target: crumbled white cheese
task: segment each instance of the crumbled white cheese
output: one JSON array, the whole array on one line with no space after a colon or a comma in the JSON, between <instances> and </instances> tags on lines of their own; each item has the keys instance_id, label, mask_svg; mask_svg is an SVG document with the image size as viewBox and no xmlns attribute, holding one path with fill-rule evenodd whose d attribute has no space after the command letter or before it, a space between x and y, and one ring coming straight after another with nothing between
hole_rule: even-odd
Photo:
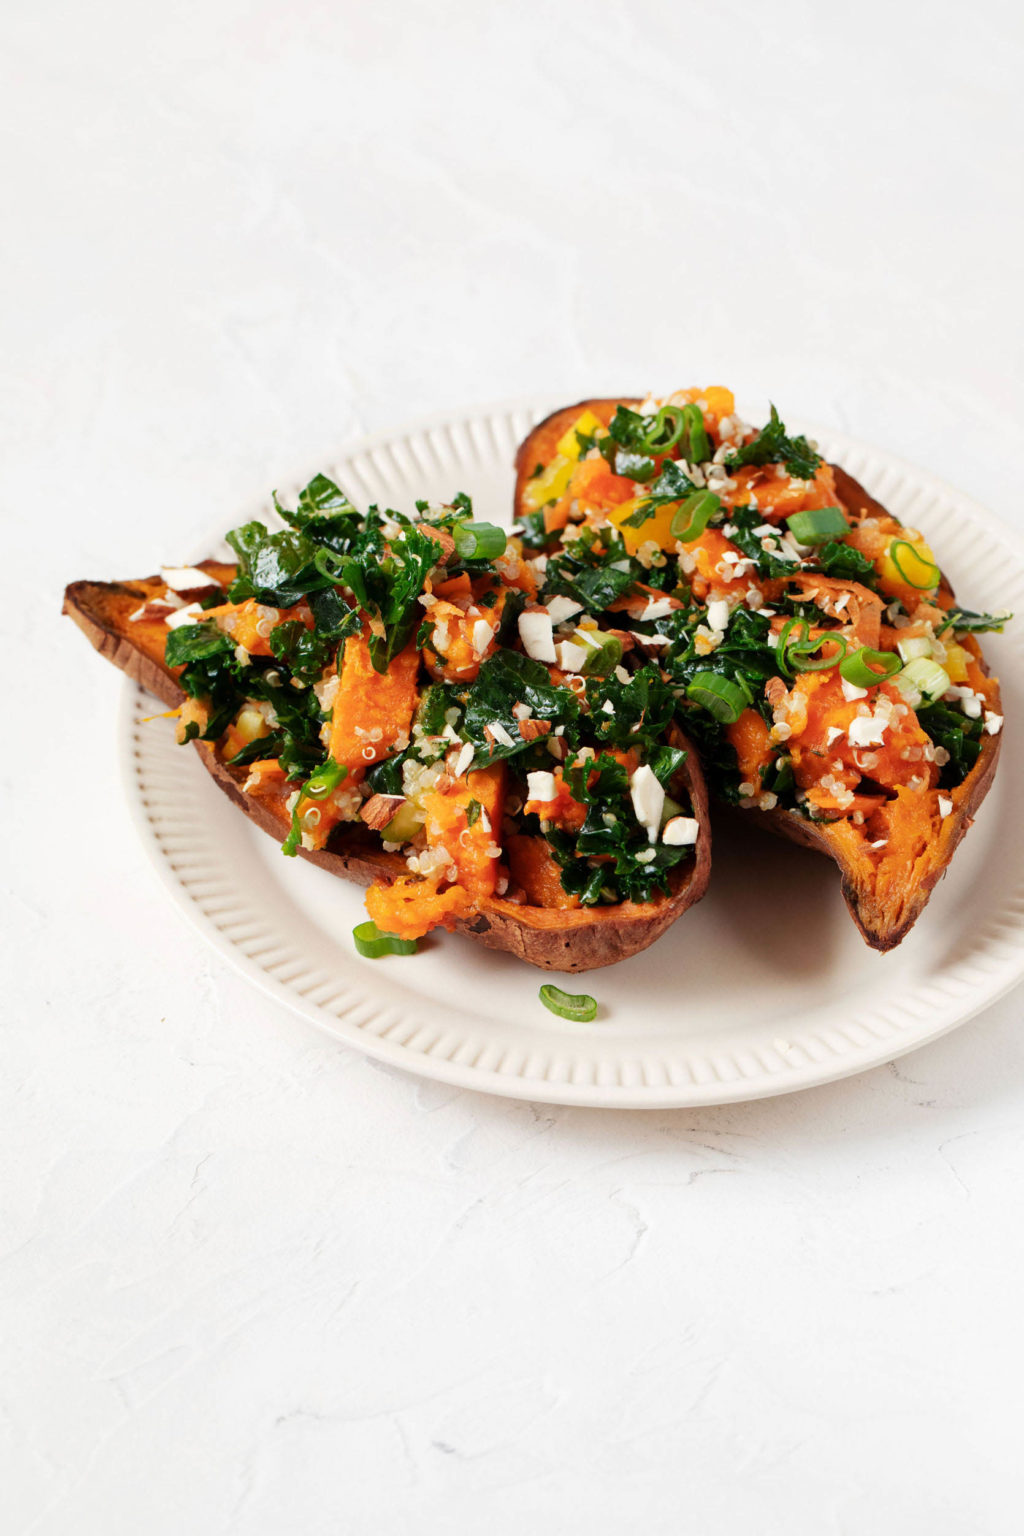
<instances>
[{"instance_id":1,"label":"crumbled white cheese","mask_svg":"<svg viewBox=\"0 0 1024 1536\"><path fill-rule=\"evenodd\" d=\"M169 629L175 629L181 626L198 622L204 611L199 603L192 603L168 614L165 619L165 623Z\"/></svg>"},{"instance_id":2,"label":"crumbled white cheese","mask_svg":"<svg viewBox=\"0 0 1024 1536\"><path fill-rule=\"evenodd\" d=\"M544 803L553 801L556 797L557 791L556 782L553 773L545 771L528 772L527 779L527 789L528 799Z\"/></svg>"},{"instance_id":3,"label":"crumbled white cheese","mask_svg":"<svg viewBox=\"0 0 1024 1536\"><path fill-rule=\"evenodd\" d=\"M984 726L985 732L993 736L998 735L1001 729L1003 721L1003 717L997 713L986 710L984 716Z\"/></svg>"},{"instance_id":4,"label":"crumbled white cheese","mask_svg":"<svg viewBox=\"0 0 1024 1536\"><path fill-rule=\"evenodd\" d=\"M984 701L983 696L975 693L970 687L962 686L953 686L944 693L944 700L951 702L959 702L962 711L968 718L977 719L981 718Z\"/></svg>"},{"instance_id":5,"label":"crumbled white cheese","mask_svg":"<svg viewBox=\"0 0 1024 1536\"><path fill-rule=\"evenodd\" d=\"M553 624L561 624L583 611L581 604L565 596L558 595L548 600L546 606Z\"/></svg>"},{"instance_id":6,"label":"crumbled white cheese","mask_svg":"<svg viewBox=\"0 0 1024 1536\"><path fill-rule=\"evenodd\" d=\"M570 641L562 641L557 648L557 664L563 671L571 673L580 673L590 654L590 649Z\"/></svg>"},{"instance_id":7,"label":"crumbled white cheese","mask_svg":"<svg viewBox=\"0 0 1024 1536\"><path fill-rule=\"evenodd\" d=\"M952 799L946 796L938 795L938 807L941 819L945 819L952 813L953 807L953 803Z\"/></svg>"},{"instance_id":8,"label":"crumbled white cheese","mask_svg":"<svg viewBox=\"0 0 1024 1536\"><path fill-rule=\"evenodd\" d=\"M668 598L657 598L653 597L649 598L646 606L640 615L642 621L651 621L665 617L673 611L672 601Z\"/></svg>"},{"instance_id":9,"label":"crumbled white cheese","mask_svg":"<svg viewBox=\"0 0 1024 1536\"><path fill-rule=\"evenodd\" d=\"M548 611L525 611L518 618L518 631L526 654L533 659L553 663L557 659L554 645L552 620Z\"/></svg>"},{"instance_id":10,"label":"crumbled white cheese","mask_svg":"<svg viewBox=\"0 0 1024 1536\"><path fill-rule=\"evenodd\" d=\"M494 629L485 619L478 619L474 624L472 634L472 643L477 656L483 656L494 637Z\"/></svg>"},{"instance_id":11,"label":"crumbled white cheese","mask_svg":"<svg viewBox=\"0 0 1024 1536\"><path fill-rule=\"evenodd\" d=\"M856 700L866 698L868 693L868 689L862 688L843 678L841 684L844 699L848 702L852 702Z\"/></svg>"},{"instance_id":12,"label":"crumbled white cheese","mask_svg":"<svg viewBox=\"0 0 1024 1536\"><path fill-rule=\"evenodd\" d=\"M887 722L871 714L855 718L848 727L847 736L852 747L866 747L884 744L885 731Z\"/></svg>"},{"instance_id":13,"label":"crumbled white cheese","mask_svg":"<svg viewBox=\"0 0 1024 1536\"><path fill-rule=\"evenodd\" d=\"M697 842L700 830L699 823L695 818L678 815L669 819L662 830L662 842L671 846L690 846Z\"/></svg>"},{"instance_id":14,"label":"crumbled white cheese","mask_svg":"<svg viewBox=\"0 0 1024 1536\"><path fill-rule=\"evenodd\" d=\"M173 568L161 567L161 577L167 587L176 592L190 591L217 587L221 584L206 572L196 567L187 567Z\"/></svg>"},{"instance_id":15,"label":"crumbled white cheese","mask_svg":"<svg viewBox=\"0 0 1024 1536\"><path fill-rule=\"evenodd\" d=\"M654 844L657 840L665 798L665 790L649 765L643 764L635 770L630 779L630 790L632 803L637 819L647 832L649 842Z\"/></svg>"},{"instance_id":16,"label":"crumbled white cheese","mask_svg":"<svg viewBox=\"0 0 1024 1536\"><path fill-rule=\"evenodd\" d=\"M517 744L500 721L495 720L488 723L487 729L489 730L494 740L503 746L510 748L515 748Z\"/></svg>"},{"instance_id":17,"label":"crumbled white cheese","mask_svg":"<svg viewBox=\"0 0 1024 1536\"><path fill-rule=\"evenodd\" d=\"M710 628L715 631L725 631L728 627L730 615L730 605L725 599L710 601L707 607L707 621Z\"/></svg>"},{"instance_id":18,"label":"crumbled white cheese","mask_svg":"<svg viewBox=\"0 0 1024 1536\"><path fill-rule=\"evenodd\" d=\"M835 741L842 737L844 734L843 728L833 727L828 727L826 733L826 746L831 747Z\"/></svg>"},{"instance_id":19,"label":"crumbled white cheese","mask_svg":"<svg viewBox=\"0 0 1024 1536\"><path fill-rule=\"evenodd\" d=\"M456 777L461 777L467 772L474 758L475 748L473 742L466 742L461 749L454 765L454 772Z\"/></svg>"}]
</instances>

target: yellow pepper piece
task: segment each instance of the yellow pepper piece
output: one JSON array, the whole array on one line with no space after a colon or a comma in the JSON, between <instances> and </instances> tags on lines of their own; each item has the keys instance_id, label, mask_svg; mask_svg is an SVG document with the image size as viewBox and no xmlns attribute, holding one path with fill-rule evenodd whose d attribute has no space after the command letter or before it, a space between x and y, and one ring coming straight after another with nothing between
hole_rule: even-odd
<instances>
[{"instance_id":1,"label":"yellow pepper piece","mask_svg":"<svg viewBox=\"0 0 1024 1536\"><path fill-rule=\"evenodd\" d=\"M604 431L601 423L593 412L587 409L580 416L558 441L555 449L560 457L576 461L580 456L580 447L576 434L593 435L596 430Z\"/></svg>"},{"instance_id":2,"label":"yellow pepper piece","mask_svg":"<svg viewBox=\"0 0 1024 1536\"><path fill-rule=\"evenodd\" d=\"M891 540L880 566L880 574L884 582L904 588L909 585L921 591L932 590L937 583L936 575L937 567L931 548L920 535L911 537L904 533ZM892 544L898 545L898 566L891 553Z\"/></svg>"},{"instance_id":3,"label":"yellow pepper piece","mask_svg":"<svg viewBox=\"0 0 1024 1536\"><path fill-rule=\"evenodd\" d=\"M659 508L638 527L627 526L627 521L640 505L640 497L618 505L607 513L608 519L621 533L628 553L634 555L644 543L654 542L662 551L672 551L677 541L672 534L670 525L678 507L678 502Z\"/></svg>"},{"instance_id":4,"label":"yellow pepper piece","mask_svg":"<svg viewBox=\"0 0 1024 1536\"><path fill-rule=\"evenodd\" d=\"M964 648L954 643L946 644L946 655L943 665L953 683L960 684L967 682L968 678L967 664L970 659L970 653Z\"/></svg>"},{"instance_id":5,"label":"yellow pepper piece","mask_svg":"<svg viewBox=\"0 0 1024 1536\"><path fill-rule=\"evenodd\" d=\"M708 411L714 415L719 421L735 413L735 402L733 392L724 386L710 386L702 392L700 397L706 402Z\"/></svg>"},{"instance_id":6,"label":"yellow pepper piece","mask_svg":"<svg viewBox=\"0 0 1024 1536\"><path fill-rule=\"evenodd\" d=\"M550 502L560 499L567 487L575 466L574 461L558 456L535 478L527 482L525 493L525 500L530 510L536 510Z\"/></svg>"}]
</instances>

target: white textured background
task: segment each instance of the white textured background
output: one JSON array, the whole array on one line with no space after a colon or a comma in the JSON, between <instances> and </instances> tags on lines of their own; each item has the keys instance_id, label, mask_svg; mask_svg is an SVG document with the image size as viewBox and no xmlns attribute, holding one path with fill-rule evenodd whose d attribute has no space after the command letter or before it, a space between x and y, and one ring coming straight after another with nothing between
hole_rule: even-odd
<instances>
[{"instance_id":1,"label":"white textured background","mask_svg":"<svg viewBox=\"0 0 1024 1536\"><path fill-rule=\"evenodd\" d=\"M917 459L1021 524L1022 29L1018 4L631 3L286 3L11 0L1 19L0 377L5 568L5 1059L0 1080L0 1525L13 1536L370 1536L642 1532L716 1536L989 1536L1020 1532L1024 1107L1021 994L893 1068L791 1099L701 1113L591 1113L517 1105L415 1082L322 1039L246 987L181 926L152 882L121 807L112 740L118 681L55 614L66 579L129 574L194 549L207 525L332 455L357 433L489 398L731 382L753 410L768 400Z\"/></svg>"}]
</instances>

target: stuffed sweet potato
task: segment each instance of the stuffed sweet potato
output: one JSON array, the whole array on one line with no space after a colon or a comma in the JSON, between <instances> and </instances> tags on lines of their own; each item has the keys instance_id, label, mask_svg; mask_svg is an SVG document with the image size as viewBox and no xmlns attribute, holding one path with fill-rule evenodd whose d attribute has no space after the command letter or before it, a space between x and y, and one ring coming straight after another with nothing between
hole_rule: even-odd
<instances>
[{"instance_id":1,"label":"stuffed sweet potato","mask_svg":"<svg viewBox=\"0 0 1024 1536\"><path fill-rule=\"evenodd\" d=\"M825 462L807 439L788 435L776 412L759 432L739 421L728 389L681 391L664 401L592 399L556 412L531 432L518 451L515 514L525 547L547 558L541 594L600 592L600 625L652 656L675 699L674 719L697 742L711 790L784 836L826 852L841 868L843 897L868 944L883 951L899 943L922 910L991 784L1000 746L1001 700L975 635L1001 626L1007 617L961 610L921 532L903 527L848 474Z\"/></svg>"},{"instance_id":2,"label":"stuffed sweet potato","mask_svg":"<svg viewBox=\"0 0 1024 1536\"><path fill-rule=\"evenodd\" d=\"M468 501L423 509L417 522L392 514L359 514L332 482L317 476L280 533L253 522L228 536L238 561L163 570L160 576L117 583L75 582L66 591L64 608L100 652L179 714L179 740L193 740L217 784L285 850L370 887L366 905L379 932L406 943L437 927L449 928L548 970L579 971L613 963L645 948L706 891L711 860L707 805L698 759L671 714L671 696L639 654L623 666L621 646L595 641L597 622L564 598L552 613L538 601L535 565L499 529L472 521ZM572 640L558 628L573 613Z\"/></svg>"}]
</instances>

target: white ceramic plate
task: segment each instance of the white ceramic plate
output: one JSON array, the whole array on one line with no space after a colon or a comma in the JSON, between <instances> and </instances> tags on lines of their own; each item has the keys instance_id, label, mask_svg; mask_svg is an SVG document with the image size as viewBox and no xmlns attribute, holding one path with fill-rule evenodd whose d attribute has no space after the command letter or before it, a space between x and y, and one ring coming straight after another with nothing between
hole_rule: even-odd
<instances>
[{"instance_id":1,"label":"white ceramic plate","mask_svg":"<svg viewBox=\"0 0 1024 1536\"><path fill-rule=\"evenodd\" d=\"M231 808L193 753L178 749L168 721L141 722L153 700L127 684L121 728L128 794L145 846L174 901L214 948L251 980L312 1023L377 1058L432 1078L519 1098L601 1106L681 1106L741 1100L790 1091L856 1073L934 1039L991 1003L1024 976L1024 782L1020 773L1024 727L1023 619L984 643L1003 685L1007 733L1001 771L974 826L916 928L897 951L883 957L864 946L840 897L837 870L828 860L755 830L735 812L716 817L711 890L653 949L581 982L601 1003L597 1022L582 1026L554 1018L538 1001L542 973L450 934L429 941L415 959L361 960L351 947L351 929L364 915L361 891L305 862L283 858L274 842ZM408 511L417 497L448 499L460 489L473 495L479 517L508 521L514 447L544 409L529 406L489 410L364 444L327 469L360 505L374 500ZM1024 612L1024 546L997 519L933 477L844 436L814 432L825 454L841 463L905 521L926 529L957 592L972 606ZM267 507L245 513L275 521Z\"/></svg>"}]
</instances>

